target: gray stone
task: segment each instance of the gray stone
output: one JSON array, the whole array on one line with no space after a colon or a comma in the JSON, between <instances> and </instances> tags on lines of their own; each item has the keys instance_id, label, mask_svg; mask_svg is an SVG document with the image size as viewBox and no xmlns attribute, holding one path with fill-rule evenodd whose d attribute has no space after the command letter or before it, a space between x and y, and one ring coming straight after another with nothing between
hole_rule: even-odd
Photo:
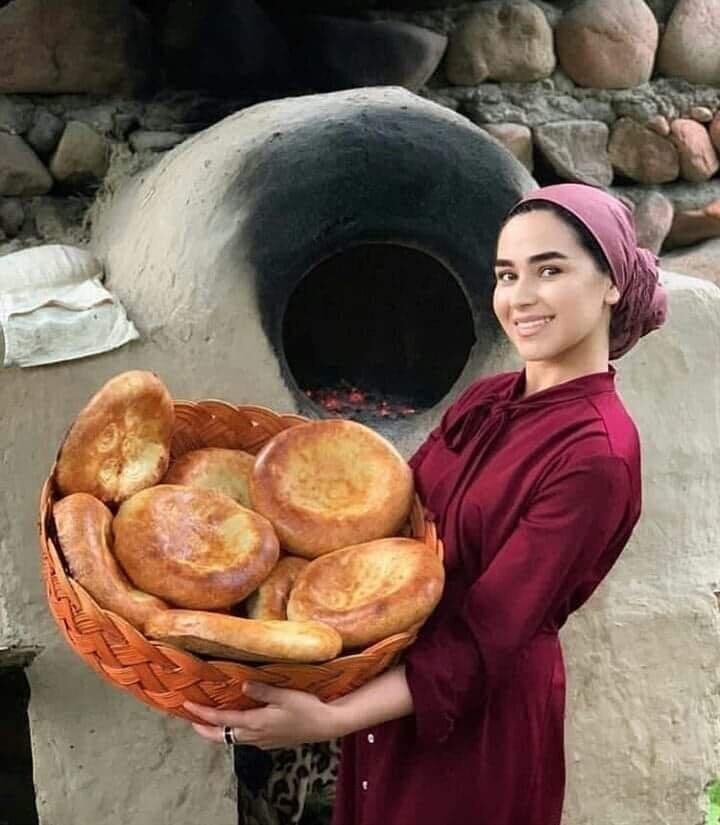
<instances>
[{"instance_id":1,"label":"gray stone","mask_svg":"<svg viewBox=\"0 0 720 825\"><path fill-rule=\"evenodd\" d=\"M0 93L135 93L146 88L150 74L152 54L150 28L144 16L127 0L67 0L50 3L45 0L15 0L0 7Z\"/></svg>"},{"instance_id":2,"label":"gray stone","mask_svg":"<svg viewBox=\"0 0 720 825\"><path fill-rule=\"evenodd\" d=\"M713 119L713 114L712 110L704 106L695 106L691 108L688 116L692 119L700 123L710 123Z\"/></svg>"},{"instance_id":3,"label":"gray stone","mask_svg":"<svg viewBox=\"0 0 720 825\"><path fill-rule=\"evenodd\" d=\"M563 15L555 30L555 39L558 59L564 71L580 86L598 88L630 88L647 82L651 77L659 35L657 21L643 0L582 0Z\"/></svg>"},{"instance_id":4,"label":"gray stone","mask_svg":"<svg viewBox=\"0 0 720 825\"><path fill-rule=\"evenodd\" d=\"M451 36L445 63L445 71L449 82L459 85L475 85L489 78L498 81L531 81L550 76L555 68L552 30L543 12L530 0L492 0L479 7L461 20Z\"/></svg>"},{"instance_id":5,"label":"gray stone","mask_svg":"<svg viewBox=\"0 0 720 825\"><path fill-rule=\"evenodd\" d=\"M73 108L67 111L66 120L82 122L101 134L106 135L110 135L113 131L115 123L115 115L117 111L117 106L111 103L106 104L98 104L93 106L78 108Z\"/></svg>"},{"instance_id":6,"label":"gray stone","mask_svg":"<svg viewBox=\"0 0 720 825\"><path fill-rule=\"evenodd\" d=\"M497 124L485 124L482 128L502 143L532 174L534 165L533 150L533 142L531 130L526 126L514 123L501 123Z\"/></svg>"},{"instance_id":7,"label":"gray stone","mask_svg":"<svg viewBox=\"0 0 720 825\"><path fill-rule=\"evenodd\" d=\"M651 118L646 124L647 127L658 134L664 136L668 136L670 133L670 125L668 119L664 116L658 114Z\"/></svg>"},{"instance_id":8,"label":"gray stone","mask_svg":"<svg viewBox=\"0 0 720 825\"><path fill-rule=\"evenodd\" d=\"M152 131L138 130L129 135L129 143L133 150L137 152L144 151L151 151L160 152L169 150L187 138L187 135L166 131L158 132Z\"/></svg>"},{"instance_id":9,"label":"gray stone","mask_svg":"<svg viewBox=\"0 0 720 825\"><path fill-rule=\"evenodd\" d=\"M0 195L15 195L26 196L47 193L52 187L53 183L50 174L37 156L21 137L0 132Z\"/></svg>"},{"instance_id":10,"label":"gray stone","mask_svg":"<svg viewBox=\"0 0 720 825\"><path fill-rule=\"evenodd\" d=\"M45 109L38 109L35 114L34 123L26 135L27 142L42 156L49 156L57 145L65 127L65 121Z\"/></svg>"},{"instance_id":11,"label":"gray stone","mask_svg":"<svg viewBox=\"0 0 720 825\"><path fill-rule=\"evenodd\" d=\"M50 164L50 169L54 178L60 182L75 185L81 185L100 181L107 171L109 160L109 145L106 139L84 123L72 121L67 124Z\"/></svg>"},{"instance_id":12,"label":"gray stone","mask_svg":"<svg viewBox=\"0 0 720 825\"><path fill-rule=\"evenodd\" d=\"M201 89L216 94L237 94L239 89L263 89L274 85L282 89L288 88L288 44L266 12L256 0L213 0L212 4L192 0L175 0L165 5L166 11L159 26L159 40L163 55L163 66L171 86L184 89Z\"/></svg>"},{"instance_id":13,"label":"gray stone","mask_svg":"<svg viewBox=\"0 0 720 825\"><path fill-rule=\"evenodd\" d=\"M16 198L2 198L0 201L0 225L8 237L16 237L21 231L25 218L25 213L22 202Z\"/></svg>"},{"instance_id":14,"label":"gray stone","mask_svg":"<svg viewBox=\"0 0 720 825\"><path fill-rule=\"evenodd\" d=\"M634 209L634 220L638 243L642 247L649 249L658 254L671 227L674 213L674 208L672 202L659 192L651 192L644 196Z\"/></svg>"},{"instance_id":15,"label":"gray stone","mask_svg":"<svg viewBox=\"0 0 720 825\"><path fill-rule=\"evenodd\" d=\"M34 112L34 108L33 104L20 98L16 98L4 95L0 95L0 131L7 132L12 134L22 135L29 129L33 121ZM0 45L2 41L0 38Z\"/></svg>"},{"instance_id":16,"label":"gray stone","mask_svg":"<svg viewBox=\"0 0 720 825\"><path fill-rule=\"evenodd\" d=\"M605 123L588 121L569 121L537 127L534 131L535 143L556 172L563 178L567 180L606 188L612 181L613 172L608 153L608 145L609 129Z\"/></svg>"},{"instance_id":17,"label":"gray stone","mask_svg":"<svg viewBox=\"0 0 720 825\"><path fill-rule=\"evenodd\" d=\"M657 71L667 76L682 78L694 83L716 85L720 83L720 4L715 0L679 0L667 24L657 56Z\"/></svg>"},{"instance_id":18,"label":"gray stone","mask_svg":"<svg viewBox=\"0 0 720 825\"><path fill-rule=\"evenodd\" d=\"M660 193L670 200L676 212L702 208L712 201L720 200L720 179L715 178L703 183L691 184L681 180L665 184L647 185L614 185L609 189L615 194L627 197L639 204L646 195L652 192Z\"/></svg>"},{"instance_id":19,"label":"gray stone","mask_svg":"<svg viewBox=\"0 0 720 825\"><path fill-rule=\"evenodd\" d=\"M448 40L444 35L407 23L396 21L365 21L319 16L308 16L293 23L293 55L304 83L319 91L329 91L366 86L397 85L417 92L435 72L445 52Z\"/></svg>"},{"instance_id":20,"label":"gray stone","mask_svg":"<svg viewBox=\"0 0 720 825\"><path fill-rule=\"evenodd\" d=\"M661 259L661 266L666 269L685 273L690 276L708 281L720 287L720 239L715 238L703 242L699 241L688 247L665 253Z\"/></svg>"},{"instance_id":21,"label":"gray stone","mask_svg":"<svg viewBox=\"0 0 720 825\"><path fill-rule=\"evenodd\" d=\"M608 146L609 156L614 169L618 172L634 181L647 184L668 182L677 179L680 170L678 152L671 140L666 138L628 118L621 118L612 130Z\"/></svg>"}]
</instances>

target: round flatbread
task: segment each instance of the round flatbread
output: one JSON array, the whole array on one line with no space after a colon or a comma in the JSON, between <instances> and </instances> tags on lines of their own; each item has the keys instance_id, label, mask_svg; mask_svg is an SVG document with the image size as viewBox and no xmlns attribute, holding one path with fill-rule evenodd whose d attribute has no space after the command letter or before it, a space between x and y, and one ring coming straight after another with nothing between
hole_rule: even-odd
<instances>
[{"instance_id":1,"label":"round flatbread","mask_svg":"<svg viewBox=\"0 0 720 825\"><path fill-rule=\"evenodd\" d=\"M75 419L61 447L56 470L56 481L61 494L86 492L107 503L119 503L139 491L157 483L165 473L169 464L171 439L174 427L174 406L169 391L153 373L146 371L128 371L112 378L96 393Z\"/></svg>"},{"instance_id":2,"label":"round flatbread","mask_svg":"<svg viewBox=\"0 0 720 825\"><path fill-rule=\"evenodd\" d=\"M169 610L152 618L148 623L146 632L149 637L198 653L219 658L245 661L281 663L286 662L323 662L334 658L341 652L342 642L338 633L332 628L317 622L261 621L202 611L180 610Z\"/></svg>"},{"instance_id":3,"label":"round flatbread","mask_svg":"<svg viewBox=\"0 0 720 825\"><path fill-rule=\"evenodd\" d=\"M290 552L308 558L314 558L342 547L396 534L408 518L414 495L412 471L400 454L390 443L372 430L358 423L344 420L326 420L296 425L281 432L271 439L257 456L250 480L250 493L254 509L272 522L284 548Z\"/></svg>"},{"instance_id":4,"label":"round flatbread","mask_svg":"<svg viewBox=\"0 0 720 825\"><path fill-rule=\"evenodd\" d=\"M156 597L138 590L133 586L119 566L112 552L112 514L105 504L87 493L75 493L62 499L53 506L53 514L59 545L71 576L93 597L100 607L114 612L142 631L149 616L168 609L168 605Z\"/></svg>"},{"instance_id":5,"label":"round flatbread","mask_svg":"<svg viewBox=\"0 0 720 825\"><path fill-rule=\"evenodd\" d=\"M441 561L426 545L413 539L389 538L344 548L312 561L298 577L291 592L287 608L288 618L294 621L320 621L333 627L341 634L345 648L362 647L408 629L425 619L433 610L441 596L444 582L444 569Z\"/></svg>"},{"instance_id":6,"label":"round flatbread","mask_svg":"<svg viewBox=\"0 0 720 825\"><path fill-rule=\"evenodd\" d=\"M251 508L251 502L249 494L249 479L255 460L255 456L241 450L218 448L204 448L186 452L171 465L161 483L176 484L217 490L229 496L243 506Z\"/></svg>"},{"instance_id":7,"label":"round flatbread","mask_svg":"<svg viewBox=\"0 0 720 825\"><path fill-rule=\"evenodd\" d=\"M294 583L300 574L310 562L305 559L288 555L280 559L269 575L255 592L248 596L245 603L248 618L262 620L282 620L287 619L287 602Z\"/></svg>"},{"instance_id":8,"label":"round flatbread","mask_svg":"<svg viewBox=\"0 0 720 825\"><path fill-rule=\"evenodd\" d=\"M113 522L116 557L135 586L181 607L201 609L225 609L242 600L267 577L279 558L279 543L271 524L264 518L217 491L173 485L158 485L141 492L122 503Z\"/></svg>"}]
</instances>

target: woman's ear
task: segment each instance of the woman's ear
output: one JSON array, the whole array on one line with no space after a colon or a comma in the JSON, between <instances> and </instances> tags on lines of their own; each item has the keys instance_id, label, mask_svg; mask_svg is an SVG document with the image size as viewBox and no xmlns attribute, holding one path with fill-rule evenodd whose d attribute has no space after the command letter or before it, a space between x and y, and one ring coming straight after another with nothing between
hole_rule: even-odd
<instances>
[{"instance_id":1,"label":"woman's ear","mask_svg":"<svg viewBox=\"0 0 720 825\"><path fill-rule=\"evenodd\" d=\"M605 302L609 305L614 305L618 303L620 299L620 294L618 289L616 285L611 282L607 290L605 298Z\"/></svg>"}]
</instances>

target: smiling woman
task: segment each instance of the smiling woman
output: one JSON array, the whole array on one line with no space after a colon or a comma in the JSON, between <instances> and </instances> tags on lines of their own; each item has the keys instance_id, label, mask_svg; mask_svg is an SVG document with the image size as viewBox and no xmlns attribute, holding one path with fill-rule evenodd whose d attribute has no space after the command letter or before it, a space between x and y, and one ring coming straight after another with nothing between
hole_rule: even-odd
<instances>
[{"instance_id":1,"label":"smiling woman","mask_svg":"<svg viewBox=\"0 0 720 825\"><path fill-rule=\"evenodd\" d=\"M495 267L496 283L493 300L494 311L506 334L528 365L541 363L548 368L560 365L563 377L570 378L582 373L590 362L595 372L605 370L608 358L611 309L620 300L619 290L611 278L609 265L598 243L581 223L560 206L543 201L530 200L521 205L506 223L499 236ZM557 368L546 373L553 384L558 377ZM529 381L527 392L542 388L542 384L535 386Z\"/></svg>"},{"instance_id":2,"label":"smiling woman","mask_svg":"<svg viewBox=\"0 0 720 825\"><path fill-rule=\"evenodd\" d=\"M444 545L445 587L440 602L399 665L342 698L325 704L310 694L250 684L244 690L263 707L241 713L187 706L204 724L194 725L198 734L222 743L225 725L237 740L267 748L344 736L333 824L338 825L491 825L560 825L563 804L565 675L559 631L569 616L587 601L619 557L633 531L641 512L641 464L638 432L615 388L615 369L608 364L665 320L665 297L652 254L637 247L630 212L611 196L586 186L563 185L537 190L512 211L499 236L493 307L501 325L525 363L524 370L481 377L460 396L410 461L418 494L434 518ZM580 221L595 243L596 250L567 214Z\"/></svg>"}]
</instances>

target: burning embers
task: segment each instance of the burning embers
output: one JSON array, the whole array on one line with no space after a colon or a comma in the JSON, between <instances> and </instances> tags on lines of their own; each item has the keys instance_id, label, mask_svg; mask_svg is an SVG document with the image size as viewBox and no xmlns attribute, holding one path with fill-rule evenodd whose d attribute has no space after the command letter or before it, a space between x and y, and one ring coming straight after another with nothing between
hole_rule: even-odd
<instances>
[{"instance_id":1,"label":"burning embers","mask_svg":"<svg viewBox=\"0 0 720 825\"><path fill-rule=\"evenodd\" d=\"M369 390L363 390L343 380L339 386L305 390L305 395L312 401L333 416L350 419L364 423L380 420L392 420L405 419L416 414L419 410L409 404L407 400L397 396L392 396Z\"/></svg>"}]
</instances>

